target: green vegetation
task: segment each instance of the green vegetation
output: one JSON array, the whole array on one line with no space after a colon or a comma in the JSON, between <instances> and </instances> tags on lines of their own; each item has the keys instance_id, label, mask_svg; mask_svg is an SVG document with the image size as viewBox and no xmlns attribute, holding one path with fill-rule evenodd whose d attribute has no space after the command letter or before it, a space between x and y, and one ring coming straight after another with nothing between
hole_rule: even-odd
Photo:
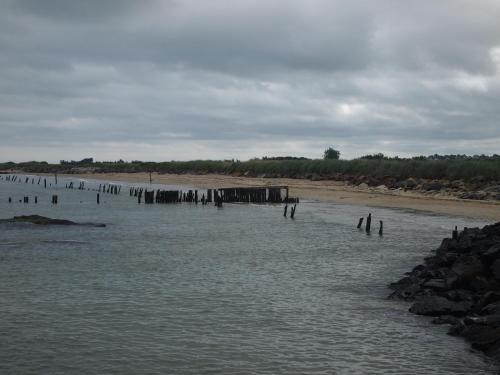
<instances>
[{"instance_id":1,"label":"green vegetation","mask_svg":"<svg viewBox=\"0 0 500 375\"><path fill-rule=\"evenodd\" d=\"M77 162L64 162L60 164L49 164L45 162L7 163L0 163L0 170L14 169L32 173L78 173L87 171L98 173L121 172L136 173L134 172L185 173L203 174L210 173L255 176L300 178L312 178L316 177L338 179L343 179L362 176L376 178L393 178L397 180L403 180L411 177L429 179L476 181L483 182L500 181L500 156L478 156L470 157L461 155L418 157L409 159L384 157L382 153L351 160L290 158L292 157L254 159L243 162L236 160L225 160L221 161L205 160L158 162L146 162L138 161L126 162L122 160L114 162L92 162L90 158Z\"/></svg>"}]
</instances>

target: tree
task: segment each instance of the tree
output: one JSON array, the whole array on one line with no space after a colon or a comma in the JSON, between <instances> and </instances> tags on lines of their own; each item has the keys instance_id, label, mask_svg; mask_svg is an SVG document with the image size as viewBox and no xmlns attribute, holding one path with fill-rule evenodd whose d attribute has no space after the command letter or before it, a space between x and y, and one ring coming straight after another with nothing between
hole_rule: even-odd
<instances>
[{"instance_id":1,"label":"tree","mask_svg":"<svg viewBox=\"0 0 500 375\"><path fill-rule=\"evenodd\" d=\"M322 157L326 160L327 159L339 159L340 157L340 151L336 150L331 147L330 147L324 151L324 156Z\"/></svg>"}]
</instances>

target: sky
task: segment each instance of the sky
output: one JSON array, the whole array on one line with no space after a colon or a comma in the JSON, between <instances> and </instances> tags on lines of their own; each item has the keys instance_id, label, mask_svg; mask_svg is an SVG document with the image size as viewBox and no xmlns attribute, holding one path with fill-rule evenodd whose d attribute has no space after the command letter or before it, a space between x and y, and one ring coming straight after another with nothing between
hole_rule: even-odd
<instances>
[{"instance_id":1,"label":"sky","mask_svg":"<svg viewBox=\"0 0 500 375\"><path fill-rule=\"evenodd\" d=\"M0 161L44 160L55 163L62 159L133 160L249 159L255 157L288 155L320 158L327 147L335 148L347 159L378 152L393 156L500 153L500 0L401 0L353 1L323 0L82 0L0 0Z\"/></svg>"}]
</instances>

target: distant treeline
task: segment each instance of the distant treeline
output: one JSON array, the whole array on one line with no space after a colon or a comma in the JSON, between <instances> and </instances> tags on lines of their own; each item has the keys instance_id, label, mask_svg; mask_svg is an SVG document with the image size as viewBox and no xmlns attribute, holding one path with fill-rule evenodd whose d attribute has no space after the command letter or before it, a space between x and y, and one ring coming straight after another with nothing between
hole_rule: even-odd
<instances>
[{"instance_id":1,"label":"distant treeline","mask_svg":"<svg viewBox=\"0 0 500 375\"><path fill-rule=\"evenodd\" d=\"M110 162L94 162L92 158L84 159L80 161L62 161L58 164L50 164L46 162L0 163L0 170L14 169L32 173L71 173L92 172L99 173L122 172L134 173L139 172L152 172L181 174L185 173L204 174L209 173L254 176L302 178L312 178L316 177L338 179L361 176L377 178L393 178L399 180L407 179L411 177L416 178L471 181L475 180L488 181L500 181L500 156L496 155L491 156L441 155L424 156L409 158L387 157L382 154L374 154L351 160L325 159L312 159L289 157L267 157L242 162L237 160L223 160L219 161L207 160L156 162L148 162L138 161L126 162L122 160Z\"/></svg>"}]
</instances>

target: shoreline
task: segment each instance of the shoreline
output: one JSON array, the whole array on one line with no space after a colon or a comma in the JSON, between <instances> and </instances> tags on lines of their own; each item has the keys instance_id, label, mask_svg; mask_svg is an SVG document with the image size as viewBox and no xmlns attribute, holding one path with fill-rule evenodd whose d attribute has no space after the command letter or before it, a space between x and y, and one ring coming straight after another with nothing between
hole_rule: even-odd
<instances>
[{"instance_id":1,"label":"shoreline","mask_svg":"<svg viewBox=\"0 0 500 375\"><path fill-rule=\"evenodd\" d=\"M197 175L193 174L164 174L152 173L153 184L183 185L200 188L251 187L282 185L289 186L291 197L297 197L301 200L305 199L365 206L406 209L492 221L500 221L500 202L471 200L461 199L445 194L426 194L410 191L370 188L363 188L346 184L340 181L327 180L315 181L300 179L278 178L238 177L228 175L210 174ZM99 173L59 174L60 177L77 178L134 183L149 183L149 173L141 172L137 173Z\"/></svg>"}]
</instances>

